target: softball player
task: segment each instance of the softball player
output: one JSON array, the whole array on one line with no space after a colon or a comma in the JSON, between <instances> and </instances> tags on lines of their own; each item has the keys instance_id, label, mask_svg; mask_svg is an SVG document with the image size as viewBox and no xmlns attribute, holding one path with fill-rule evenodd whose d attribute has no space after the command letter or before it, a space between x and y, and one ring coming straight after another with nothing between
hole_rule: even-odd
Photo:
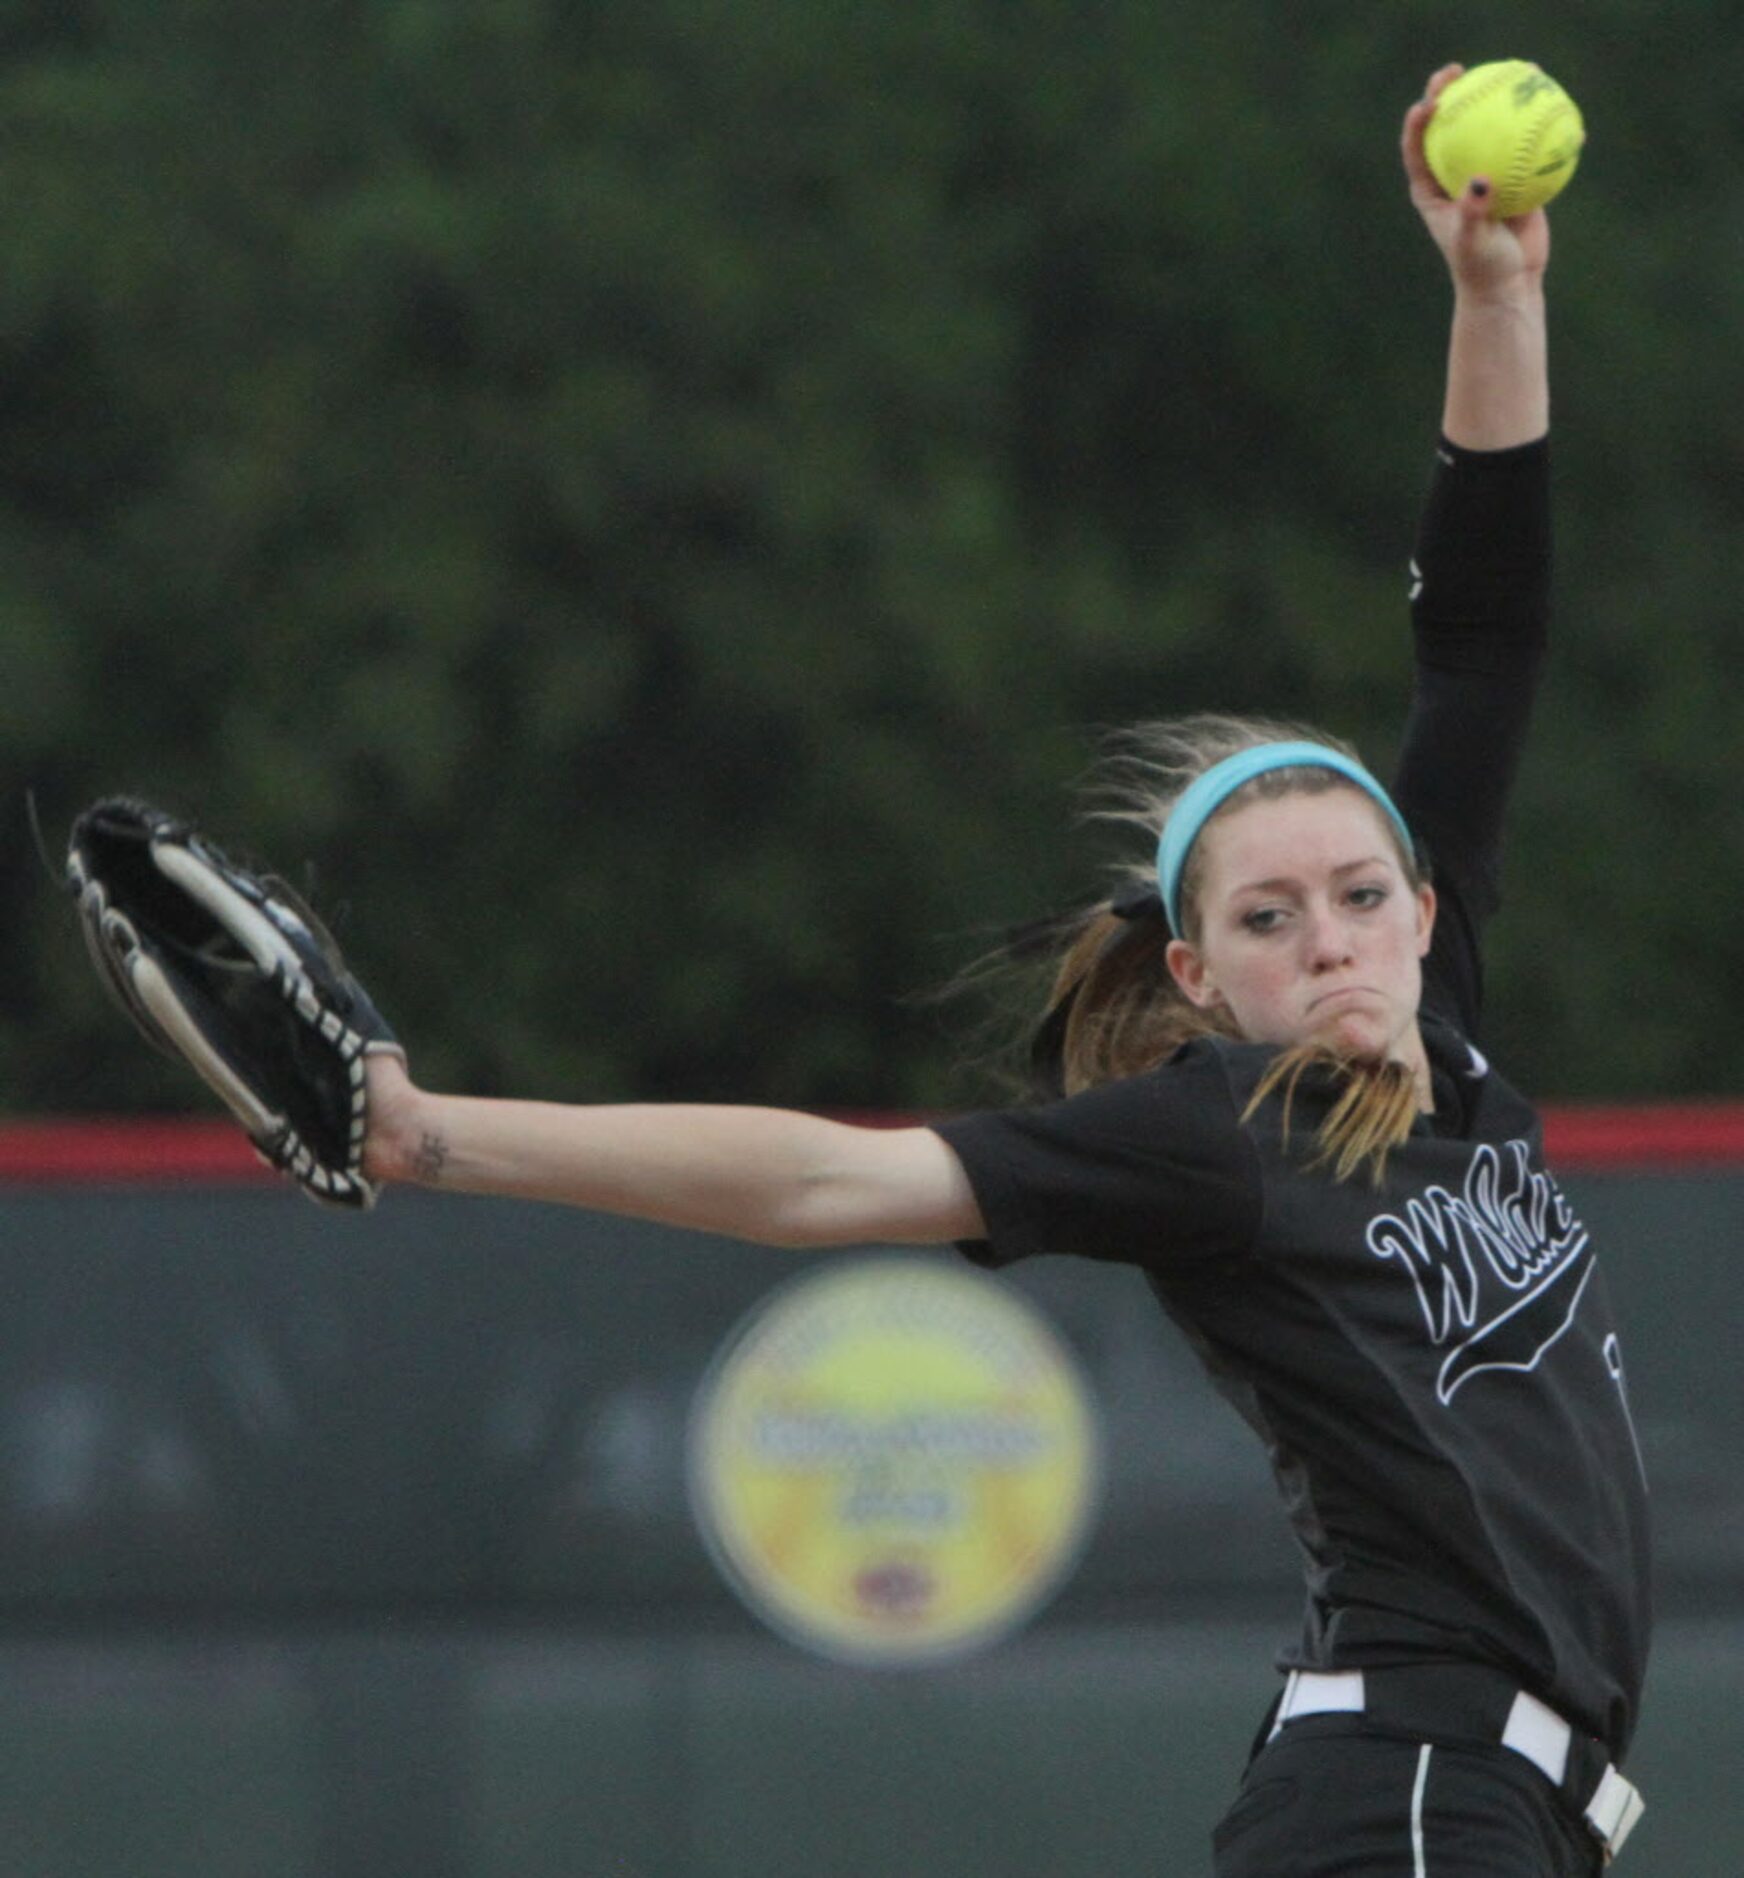
<instances>
[{"instance_id":1,"label":"softball player","mask_svg":"<svg viewBox=\"0 0 1744 1878\"><path fill-rule=\"evenodd\" d=\"M1306 1611L1236 1800L1214 1836L1219 1878L1543 1878L1595 1873L1624 1842L1641 1804L1620 1768L1635 1724L1648 1635L1647 1520L1617 1336L1589 1237L1543 1161L1536 1115L1479 1052L1481 926L1494 909L1500 832L1545 638L1549 559L1543 212L1504 225L1485 220L1482 182L1449 202L1423 163L1422 133L1450 66L1405 117L1402 151L1414 201L1451 270L1455 301L1442 438L1417 550L1415 692L1394 789L1387 790L1342 746L1295 727L1202 717L1148 729L1123 759L1137 814L1160 835L1154 876L1086 916L1067 934L1036 1057L1053 1099L922 1128L868 1131L782 1110L671 1105L591 1108L436 1097L413 1086L397 1057L372 1060L367 1164L376 1177L575 1203L785 1245L955 1241L987 1265L1056 1252L1137 1263L1222 1390L1265 1442L1306 1565Z\"/></svg>"}]
</instances>

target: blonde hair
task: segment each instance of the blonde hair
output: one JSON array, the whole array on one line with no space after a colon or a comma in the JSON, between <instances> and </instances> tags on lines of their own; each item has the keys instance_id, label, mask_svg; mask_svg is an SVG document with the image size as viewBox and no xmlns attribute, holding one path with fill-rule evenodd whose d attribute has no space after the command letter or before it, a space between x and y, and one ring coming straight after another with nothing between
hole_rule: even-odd
<instances>
[{"instance_id":1,"label":"blonde hair","mask_svg":"<svg viewBox=\"0 0 1744 1878\"><path fill-rule=\"evenodd\" d=\"M1067 1095L1156 1067L1188 1041L1210 1035L1240 1038L1226 1010L1196 1007L1181 991L1166 963L1171 934L1160 905L1146 898L1156 879L1150 857L1174 804L1196 777L1227 757L1258 744L1300 740L1318 742L1354 758L1352 746L1308 726L1269 719L1201 714L1139 725L1115 735L1090 779L1091 819L1137 828L1147 837L1146 860L1119 865L1117 892L1065 925L1055 955L1041 1029L1060 1089ZM1327 1167L1340 1182L1366 1167L1376 1186L1383 1180L1388 1153L1408 1136L1418 1109L1411 1072L1402 1064L1351 1058L1310 1040L1282 1050L1267 1067L1241 1119L1246 1122L1270 1096L1282 1092L1286 1144L1292 1107L1304 1073L1330 1076L1340 1090L1317 1132L1312 1167ZM1212 819L1249 802L1351 786L1333 771L1305 765L1264 773L1235 790ZM1183 938L1198 943L1205 860L1201 843L1189 855L1180 881ZM1418 861L1393 838L1412 889L1422 881Z\"/></svg>"}]
</instances>

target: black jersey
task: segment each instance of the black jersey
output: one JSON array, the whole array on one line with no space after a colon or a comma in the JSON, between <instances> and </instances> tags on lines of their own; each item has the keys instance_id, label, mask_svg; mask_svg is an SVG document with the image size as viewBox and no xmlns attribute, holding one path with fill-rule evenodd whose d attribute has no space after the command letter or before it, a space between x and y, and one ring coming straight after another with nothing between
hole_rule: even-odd
<instances>
[{"instance_id":1,"label":"black jersey","mask_svg":"<svg viewBox=\"0 0 1744 1878\"><path fill-rule=\"evenodd\" d=\"M1384 1186L1309 1170L1313 1136L1331 1091L1303 1083L1285 1141L1278 1100L1239 1120L1273 1049L1214 1038L1194 1042L1159 1069L1033 1109L967 1116L938 1125L966 1168L989 1233L968 1255L995 1266L1038 1252L1075 1254L1138 1264L1216 1382L1264 1441L1306 1564L1304 1634L1281 1658L1284 1667L1343 1669L1448 1657L1494 1663L1621 1755L1634 1728L1649 1623L1646 1499L1611 1312L1588 1234L1543 1162L1538 1117L1472 1044L1482 997L1476 938L1493 904L1501 822L1542 646L1548 551L1546 448L1540 445L1487 457L1443 448L1418 548L1416 691L1395 796L1432 855L1440 903L1421 1016L1436 1104L1390 1158Z\"/></svg>"}]
</instances>

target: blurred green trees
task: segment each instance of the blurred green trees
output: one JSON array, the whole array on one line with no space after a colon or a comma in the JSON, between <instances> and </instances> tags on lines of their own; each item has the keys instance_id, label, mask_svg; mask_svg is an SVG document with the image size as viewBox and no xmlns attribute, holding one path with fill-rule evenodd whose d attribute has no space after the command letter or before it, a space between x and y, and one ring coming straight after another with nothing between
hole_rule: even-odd
<instances>
[{"instance_id":1,"label":"blurred green trees","mask_svg":"<svg viewBox=\"0 0 1744 1878\"><path fill-rule=\"evenodd\" d=\"M53 847L83 800L120 787L156 797L312 886L430 1080L490 1092L879 1104L967 1101L951 1016L910 1005L1005 926L1091 894L1110 850L1075 826L1069 792L1101 726L1190 707L1264 708L1322 720L1390 757L1406 682L1405 563L1438 412L1446 289L1397 178L1398 117L1443 57L1537 56L1581 99L1593 142L1553 220L1560 556L1558 656L1523 792L1492 972L1493 1052L1547 1097L1744 1088L1730 1037L1744 945L1732 908L1744 845L1733 736L1743 317L1744 52L1711 7L1600 0L1578 17L1407 2L1358 24L1236 0L1201 19L1142 0L928 0L877 10L826 0L657 0L579 9L541 0L317 0L308 7L85 0L0 21L0 824L0 1090L12 1110L178 1105L197 1099L106 1008L31 842L24 797L34 791Z\"/></svg>"}]
</instances>

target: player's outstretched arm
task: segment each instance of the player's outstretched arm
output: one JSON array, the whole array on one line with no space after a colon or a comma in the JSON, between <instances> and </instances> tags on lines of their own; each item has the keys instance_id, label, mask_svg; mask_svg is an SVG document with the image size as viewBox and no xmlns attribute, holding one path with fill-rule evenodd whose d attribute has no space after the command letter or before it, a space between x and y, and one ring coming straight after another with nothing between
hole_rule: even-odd
<instances>
[{"instance_id":1,"label":"player's outstretched arm","mask_svg":"<svg viewBox=\"0 0 1744 1878\"><path fill-rule=\"evenodd\" d=\"M1424 154L1424 134L1440 94L1465 68L1448 64L1431 76L1423 98L1406 112L1401 137L1402 158L1412 200L1448 266L1455 294L1442 429L1451 442L1473 450L1498 450L1534 441L1549 430L1549 401L1544 282L1550 251L1549 221L1543 209L1503 222L1488 216L1490 179L1478 175L1457 200L1449 198L1433 177Z\"/></svg>"},{"instance_id":2,"label":"player's outstretched arm","mask_svg":"<svg viewBox=\"0 0 1744 1878\"><path fill-rule=\"evenodd\" d=\"M924 1127L885 1129L847 1125L796 1111L724 1105L576 1105L435 1095L415 1087L399 1059L382 1057L369 1063L370 1129L363 1160L374 1179L456 1191L562 1203L780 1246L819 1247L872 1243L934 1244L984 1237L983 1221L959 1161L939 1136Z\"/></svg>"}]
</instances>

